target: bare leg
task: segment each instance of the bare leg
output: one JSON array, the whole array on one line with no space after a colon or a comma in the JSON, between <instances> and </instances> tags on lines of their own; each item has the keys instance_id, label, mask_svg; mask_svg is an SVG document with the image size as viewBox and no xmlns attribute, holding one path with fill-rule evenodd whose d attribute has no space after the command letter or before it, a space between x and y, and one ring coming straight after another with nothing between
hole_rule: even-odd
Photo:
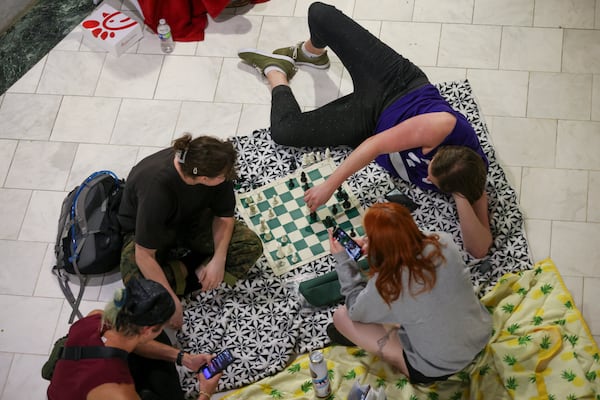
<instances>
[{"instance_id":1,"label":"bare leg","mask_svg":"<svg viewBox=\"0 0 600 400\"><path fill-rule=\"evenodd\" d=\"M353 321L349 318L347 310L345 306L340 306L334 313L333 319L335 326L339 332L358 346L371 353L376 354L393 366L399 369L402 374L409 376L408 370L403 355L403 348L398 336L396 327L389 327L379 324L370 324Z\"/></svg>"},{"instance_id":2,"label":"bare leg","mask_svg":"<svg viewBox=\"0 0 600 400\"><path fill-rule=\"evenodd\" d=\"M269 70L265 75L270 86L271 90L275 87L280 85L284 85L289 86L289 82L285 73L279 70L273 69L274 70Z\"/></svg>"},{"instance_id":3,"label":"bare leg","mask_svg":"<svg viewBox=\"0 0 600 400\"><path fill-rule=\"evenodd\" d=\"M304 46L305 46L307 51L316 55L320 55L324 53L326 49L322 48L318 48L313 45L311 40L309 38L308 40L304 42Z\"/></svg>"}]
</instances>

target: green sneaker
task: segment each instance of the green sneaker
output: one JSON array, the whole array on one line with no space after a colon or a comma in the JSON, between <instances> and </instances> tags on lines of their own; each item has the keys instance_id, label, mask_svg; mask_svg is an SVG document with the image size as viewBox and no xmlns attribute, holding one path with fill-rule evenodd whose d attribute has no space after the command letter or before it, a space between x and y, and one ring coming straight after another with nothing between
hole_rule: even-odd
<instances>
[{"instance_id":1,"label":"green sneaker","mask_svg":"<svg viewBox=\"0 0 600 400\"><path fill-rule=\"evenodd\" d=\"M260 50L251 48L241 49L238 52L238 56L247 63L253 66L263 75L266 67L273 66L277 66L285 72L288 80L290 80L295 74L297 70L293 59L284 55L276 55L264 52Z\"/></svg>"},{"instance_id":2,"label":"green sneaker","mask_svg":"<svg viewBox=\"0 0 600 400\"><path fill-rule=\"evenodd\" d=\"M312 57L306 56L302 50L302 46L304 42L300 42L294 46L287 47L274 50L273 54L279 55L283 55L291 58L295 61L296 65L305 65L320 69L325 69L329 67L330 63L329 58L326 51L318 57Z\"/></svg>"}]
</instances>

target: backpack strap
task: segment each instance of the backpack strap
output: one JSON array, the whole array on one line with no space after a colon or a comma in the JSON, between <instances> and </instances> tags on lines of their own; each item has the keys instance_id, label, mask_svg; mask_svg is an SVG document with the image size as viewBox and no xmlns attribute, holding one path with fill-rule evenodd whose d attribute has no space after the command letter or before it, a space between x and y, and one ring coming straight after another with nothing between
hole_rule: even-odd
<instances>
[{"instance_id":1,"label":"backpack strap","mask_svg":"<svg viewBox=\"0 0 600 400\"><path fill-rule=\"evenodd\" d=\"M75 360L97 358L119 358L127 360L129 353L124 350L115 347L95 346L87 346L83 347L77 346L65 346L59 359L71 360Z\"/></svg>"}]
</instances>

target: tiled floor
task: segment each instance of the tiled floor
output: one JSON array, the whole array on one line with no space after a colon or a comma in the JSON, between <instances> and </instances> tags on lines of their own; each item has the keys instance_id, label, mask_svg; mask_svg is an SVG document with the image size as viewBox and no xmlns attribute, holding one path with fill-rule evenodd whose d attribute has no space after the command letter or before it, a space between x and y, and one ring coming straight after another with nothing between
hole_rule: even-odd
<instances>
[{"instance_id":1,"label":"tiled floor","mask_svg":"<svg viewBox=\"0 0 600 400\"><path fill-rule=\"evenodd\" d=\"M174 54L162 56L156 37L150 32L126 54L117 59L91 46L78 28L0 98L0 336L0 396L2 400L44 399L46 383L39 378L39 369L55 338L66 332L69 309L49 270L53 262L53 244L60 205L67 191L94 170L109 168L124 177L137 160L163 146L185 131L224 137L246 134L269 125L269 90L251 68L238 62L236 48L253 47L269 50L307 38L306 13L310 0L273 0L211 21L204 43L177 43ZM526 220L527 235L535 261L550 257L555 261L595 337L600 339L600 167L600 0L445 0L336 0L336 5L425 69L433 82L469 78L483 111L499 157L518 192ZM349 78L337 59L327 72L301 69L291 84L302 105L311 109L352 90ZM112 277L98 280L87 289L83 311L102 306L119 282ZM110 0L119 8L122 0Z\"/></svg>"}]
</instances>

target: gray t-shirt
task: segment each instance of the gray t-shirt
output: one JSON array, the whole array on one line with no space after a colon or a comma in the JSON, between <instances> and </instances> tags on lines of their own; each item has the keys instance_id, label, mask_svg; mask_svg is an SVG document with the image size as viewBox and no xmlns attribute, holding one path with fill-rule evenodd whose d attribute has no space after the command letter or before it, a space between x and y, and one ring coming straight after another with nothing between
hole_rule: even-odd
<instances>
[{"instance_id":1,"label":"gray t-shirt","mask_svg":"<svg viewBox=\"0 0 600 400\"><path fill-rule=\"evenodd\" d=\"M491 336L492 328L492 318L475 294L468 273L457 246L449 234L436 232L439 236L445 263L438 264L436 270L437 278L435 286L429 291L412 296L408 289L408 272L403 277L403 288L400 297L388 306L384 301L375 287L376 275L367 281L361 274L355 261L349 258L346 251L334 254L337 261L336 268L350 318L354 321L366 323L393 324L402 325L398 332L408 360L411 366L426 376L434 377L452 374L461 370L468 365L487 343ZM414 285L412 293L418 292L420 285ZM431 250L430 246L424 250L425 254Z\"/></svg>"}]
</instances>

